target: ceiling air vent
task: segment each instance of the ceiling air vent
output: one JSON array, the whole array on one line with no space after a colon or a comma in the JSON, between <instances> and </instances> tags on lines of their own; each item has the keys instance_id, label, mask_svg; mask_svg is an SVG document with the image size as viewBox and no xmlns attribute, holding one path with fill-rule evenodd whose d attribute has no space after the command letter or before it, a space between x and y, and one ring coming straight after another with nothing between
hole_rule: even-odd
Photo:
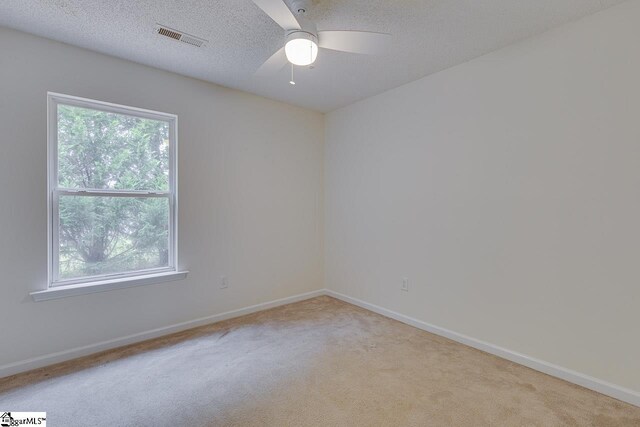
<instances>
[{"instance_id":1,"label":"ceiling air vent","mask_svg":"<svg viewBox=\"0 0 640 427\"><path fill-rule=\"evenodd\" d=\"M188 44L197 47L202 47L206 42L206 40L165 26L160 24L156 24L155 30L157 34Z\"/></svg>"}]
</instances>

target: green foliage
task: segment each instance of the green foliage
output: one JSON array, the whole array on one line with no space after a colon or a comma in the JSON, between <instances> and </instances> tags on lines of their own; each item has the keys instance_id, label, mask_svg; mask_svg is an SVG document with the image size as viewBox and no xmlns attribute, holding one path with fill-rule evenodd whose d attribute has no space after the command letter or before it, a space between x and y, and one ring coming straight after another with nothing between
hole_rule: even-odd
<instances>
[{"instance_id":1,"label":"green foliage","mask_svg":"<svg viewBox=\"0 0 640 427\"><path fill-rule=\"evenodd\" d=\"M168 122L152 120L70 106L60 105L58 109L58 171L59 187L71 189L105 189L167 191L169 186ZM168 261L169 198L158 198L75 196L60 196L59 210L60 218L60 278L68 278L120 272L166 266Z\"/></svg>"}]
</instances>

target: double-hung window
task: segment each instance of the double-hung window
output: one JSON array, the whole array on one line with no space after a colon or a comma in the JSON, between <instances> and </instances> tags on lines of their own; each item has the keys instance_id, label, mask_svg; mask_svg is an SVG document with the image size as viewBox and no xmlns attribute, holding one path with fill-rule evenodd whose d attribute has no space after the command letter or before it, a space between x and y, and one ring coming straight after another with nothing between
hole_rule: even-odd
<instances>
[{"instance_id":1,"label":"double-hung window","mask_svg":"<svg viewBox=\"0 0 640 427\"><path fill-rule=\"evenodd\" d=\"M153 277L169 276L176 271L177 251L176 239L177 227L176 163L177 119L175 115L50 93L48 97L49 221L49 290L118 283Z\"/></svg>"}]
</instances>

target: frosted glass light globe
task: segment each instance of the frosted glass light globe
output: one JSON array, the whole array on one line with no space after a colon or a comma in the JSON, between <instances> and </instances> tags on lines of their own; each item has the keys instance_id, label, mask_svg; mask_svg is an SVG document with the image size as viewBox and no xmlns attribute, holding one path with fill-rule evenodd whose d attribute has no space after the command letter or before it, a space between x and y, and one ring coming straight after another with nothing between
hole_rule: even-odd
<instances>
[{"instance_id":1,"label":"frosted glass light globe","mask_svg":"<svg viewBox=\"0 0 640 427\"><path fill-rule=\"evenodd\" d=\"M300 66L306 66L312 64L316 59L318 52L318 46L315 41L308 38L292 38L285 44L285 53L287 58L292 64Z\"/></svg>"}]
</instances>

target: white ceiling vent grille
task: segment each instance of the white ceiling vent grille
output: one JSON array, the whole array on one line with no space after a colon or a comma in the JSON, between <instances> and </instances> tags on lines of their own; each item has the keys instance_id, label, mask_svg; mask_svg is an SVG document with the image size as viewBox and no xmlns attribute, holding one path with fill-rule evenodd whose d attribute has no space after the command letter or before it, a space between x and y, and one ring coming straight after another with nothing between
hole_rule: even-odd
<instances>
[{"instance_id":1,"label":"white ceiling vent grille","mask_svg":"<svg viewBox=\"0 0 640 427\"><path fill-rule=\"evenodd\" d=\"M204 39L170 28L160 24L156 24L155 31L157 34L197 47L202 47L207 41Z\"/></svg>"}]
</instances>

